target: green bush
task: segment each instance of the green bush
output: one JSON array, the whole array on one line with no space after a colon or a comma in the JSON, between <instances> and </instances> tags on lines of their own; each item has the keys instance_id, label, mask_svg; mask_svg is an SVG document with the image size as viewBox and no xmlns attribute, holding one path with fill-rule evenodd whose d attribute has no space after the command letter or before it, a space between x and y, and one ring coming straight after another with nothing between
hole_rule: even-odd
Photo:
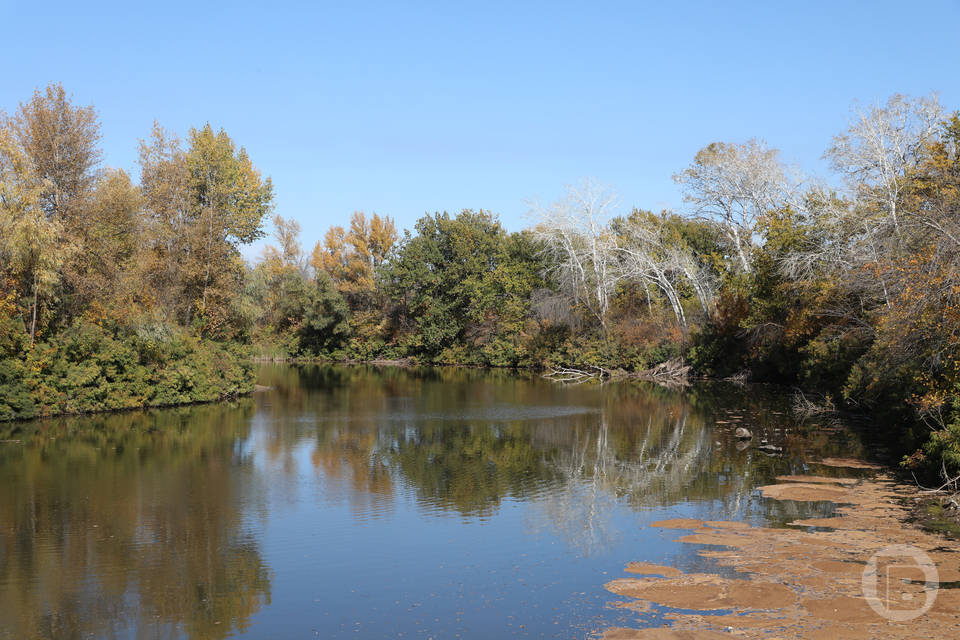
<instances>
[{"instance_id":1,"label":"green bush","mask_svg":"<svg viewBox=\"0 0 960 640\"><path fill-rule=\"evenodd\" d=\"M32 345L22 329L9 323L0 347L0 420L7 420L153 406L160 406L212 401L251 392L253 385L253 374L247 350L240 345L197 338L177 328L159 323L109 327L78 321L61 333Z\"/></svg>"}]
</instances>

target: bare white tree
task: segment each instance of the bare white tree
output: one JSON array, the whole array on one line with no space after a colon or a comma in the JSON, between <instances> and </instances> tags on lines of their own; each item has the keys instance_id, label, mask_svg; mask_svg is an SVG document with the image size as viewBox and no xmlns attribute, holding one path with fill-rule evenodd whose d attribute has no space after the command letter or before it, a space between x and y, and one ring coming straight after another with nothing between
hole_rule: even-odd
<instances>
[{"instance_id":1,"label":"bare white tree","mask_svg":"<svg viewBox=\"0 0 960 640\"><path fill-rule=\"evenodd\" d=\"M673 178L683 189L685 202L690 203L694 215L716 221L720 226L735 255L740 271L750 272L750 256L756 244L757 224L763 214L792 202L796 188L789 174L779 160L779 152L756 138L742 144L712 143L698 152L692 164Z\"/></svg>"},{"instance_id":2,"label":"bare white tree","mask_svg":"<svg viewBox=\"0 0 960 640\"><path fill-rule=\"evenodd\" d=\"M804 246L784 257L783 263L790 278L804 280L828 276L854 295L861 308L881 303L889 307L897 287L887 272L889 263L908 246L903 244L910 225L936 232L956 244L954 235L932 211L911 211L903 206L904 192L912 170L929 155L930 145L938 141L943 111L935 96L916 98L897 94L890 97L884 105L856 110L847 131L835 137L825 156L846 181L848 190L844 197L837 197L823 187L809 192L803 209L817 230ZM859 315L855 307L848 315L853 318Z\"/></svg>"},{"instance_id":3,"label":"bare white tree","mask_svg":"<svg viewBox=\"0 0 960 640\"><path fill-rule=\"evenodd\" d=\"M668 301L680 326L686 326L687 321L682 302L681 284L686 281L693 288L704 311L709 316L712 312L715 295L715 284L708 270L704 269L690 250L668 236L662 219L649 215L632 215L618 224L619 238L618 244L619 266L623 278L639 282L645 286L652 286L658 289Z\"/></svg>"},{"instance_id":4,"label":"bare white tree","mask_svg":"<svg viewBox=\"0 0 960 640\"><path fill-rule=\"evenodd\" d=\"M685 247L674 246L669 251L669 259L675 270L682 274L693 288L703 311L708 318L714 314L718 284L711 271L705 267L692 251Z\"/></svg>"},{"instance_id":5,"label":"bare white tree","mask_svg":"<svg viewBox=\"0 0 960 640\"><path fill-rule=\"evenodd\" d=\"M534 220L534 233L543 243L550 260L552 274L564 290L592 312L604 327L610 301L621 275L617 267L616 240L609 226L618 203L616 194L592 180L586 180L580 187L568 187L565 197L547 207L531 206L531 214Z\"/></svg>"},{"instance_id":6,"label":"bare white tree","mask_svg":"<svg viewBox=\"0 0 960 640\"><path fill-rule=\"evenodd\" d=\"M901 234L901 215L898 208L908 171L923 157L929 144L937 138L943 116L943 110L935 94L918 98L895 94L882 106L875 106L867 110L857 109L847 131L834 137L832 145L825 154L834 168L845 177L853 195L885 217L893 227L897 236Z\"/></svg>"}]
</instances>

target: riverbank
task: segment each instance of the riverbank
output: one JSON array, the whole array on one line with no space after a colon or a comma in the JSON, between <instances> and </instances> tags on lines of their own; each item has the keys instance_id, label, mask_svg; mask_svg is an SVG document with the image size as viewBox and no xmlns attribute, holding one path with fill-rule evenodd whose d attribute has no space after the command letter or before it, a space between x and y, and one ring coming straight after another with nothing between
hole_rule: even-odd
<instances>
[{"instance_id":1,"label":"riverbank","mask_svg":"<svg viewBox=\"0 0 960 640\"><path fill-rule=\"evenodd\" d=\"M322 364L353 365L398 366L405 367L416 366L420 363L411 358L389 359L379 358L370 360L354 359L338 359L318 357L260 356L252 356L251 361L256 364ZM468 366L470 365L451 364L446 366ZM436 366L438 365L426 364L422 366Z\"/></svg>"},{"instance_id":2,"label":"riverbank","mask_svg":"<svg viewBox=\"0 0 960 640\"><path fill-rule=\"evenodd\" d=\"M652 526L678 531L680 543L702 546L698 554L736 572L736 579L710 574L685 574L672 567L629 564L625 570L637 577L618 578L606 584L607 590L623 599L612 604L641 612L667 606L666 626L643 629L613 628L602 631L603 640L710 639L716 638L843 639L960 637L960 546L938 533L924 529L916 518L916 510L929 502L929 497L916 487L897 482L887 471L875 465L849 460L822 460L819 468L843 468L845 477L780 476L775 484L758 488L764 498L781 501L832 502L838 506L832 517L792 521L786 528L751 527L747 523L691 520L660 521Z\"/></svg>"},{"instance_id":3,"label":"riverbank","mask_svg":"<svg viewBox=\"0 0 960 640\"><path fill-rule=\"evenodd\" d=\"M606 367L598 365L562 366L551 366L544 364L521 366L499 366L451 362L423 362L411 357L392 359L384 358L368 359L341 359L313 357L255 356L250 361L259 364L322 364L412 367L416 366L433 367L450 367L493 370L497 369L524 372L540 373L546 378L559 383L580 383L590 381L623 380L640 380L660 383L666 386L686 386L692 380L716 380L707 376L696 376L682 358L670 358L645 369L633 371L628 371L620 367ZM727 378L723 380L741 383L746 382L739 378Z\"/></svg>"},{"instance_id":4,"label":"riverbank","mask_svg":"<svg viewBox=\"0 0 960 640\"><path fill-rule=\"evenodd\" d=\"M123 326L108 328L95 324L78 323L62 333L31 345L21 340L8 349L0 348L0 423L58 416L185 405L220 401L248 394L254 391L255 376L247 348L242 344L204 339L172 327L149 331Z\"/></svg>"}]
</instances>

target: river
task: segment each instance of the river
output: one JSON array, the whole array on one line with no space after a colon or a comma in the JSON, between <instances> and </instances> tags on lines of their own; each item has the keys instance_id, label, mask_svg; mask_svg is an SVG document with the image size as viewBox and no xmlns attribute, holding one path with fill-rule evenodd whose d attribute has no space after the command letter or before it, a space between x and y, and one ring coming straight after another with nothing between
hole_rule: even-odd
<instances>
[{"instance_id":1,"label":"river","mask_svg":"<svg viewBox=\"0 0 960 640\"><path fill-rule=\"evenodd\" d=\"M467 369L352 366L263 366L257 382L271 388L236 402L8 424L0 432L0 638L537 638L584 638L607 626L663 625L664 608L639 613L610 605L617 598L603 588L630 560L664 564L692 572L730 573L651 522L672 518L746 521L756 525L781 526L797 518L830 516L831 503L778 502L761 497L755 489L782 474L810 473L811 462L825 456L862 456L858 438L842 426L794 419L789 391L718 383L673 390L636 382L563 386L532 375ZM755 439L741 443L732 432L740 425L752 430ZM767 455L755 447L762 439L784 451Z\"/></svg>"}]
</instances>

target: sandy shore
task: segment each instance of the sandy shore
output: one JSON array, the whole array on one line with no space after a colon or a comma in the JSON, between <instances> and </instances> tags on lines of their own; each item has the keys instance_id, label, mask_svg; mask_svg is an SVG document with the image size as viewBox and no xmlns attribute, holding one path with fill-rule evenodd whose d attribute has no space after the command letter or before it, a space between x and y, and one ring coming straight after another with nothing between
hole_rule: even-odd
<instances>
[{"instance_id":1,"label":"sandy shore","mask_svg":"<svg viewBox=\"0 0 960 640\"><path fill-rule=\"evenodd\" d=\"M623 600L613 604L643 611L657 605L689 611L665 614L671 625L653 629L610 628L602 632L603 640L662 639L778 638L787 639L960 638L960 544L908 524L911 507L919 496L918 490L895 482L878 468L871 478L825 478L814 476L783 476L775 484L759 488L764 496L775 500L832 501L839 505L835 517L794 521L789 528L761 528L735 522L707 522L683 519L658 522L653 525L676 530L683 543L709 545L697 553L744 573L742 579L728 579L709 574L682 574L675 568L631 562L624 571L631 576L613 580L604 586ZM830 466L870 470L870 464L849 460L826 460Z\"/></svg>"}]
</instances>

